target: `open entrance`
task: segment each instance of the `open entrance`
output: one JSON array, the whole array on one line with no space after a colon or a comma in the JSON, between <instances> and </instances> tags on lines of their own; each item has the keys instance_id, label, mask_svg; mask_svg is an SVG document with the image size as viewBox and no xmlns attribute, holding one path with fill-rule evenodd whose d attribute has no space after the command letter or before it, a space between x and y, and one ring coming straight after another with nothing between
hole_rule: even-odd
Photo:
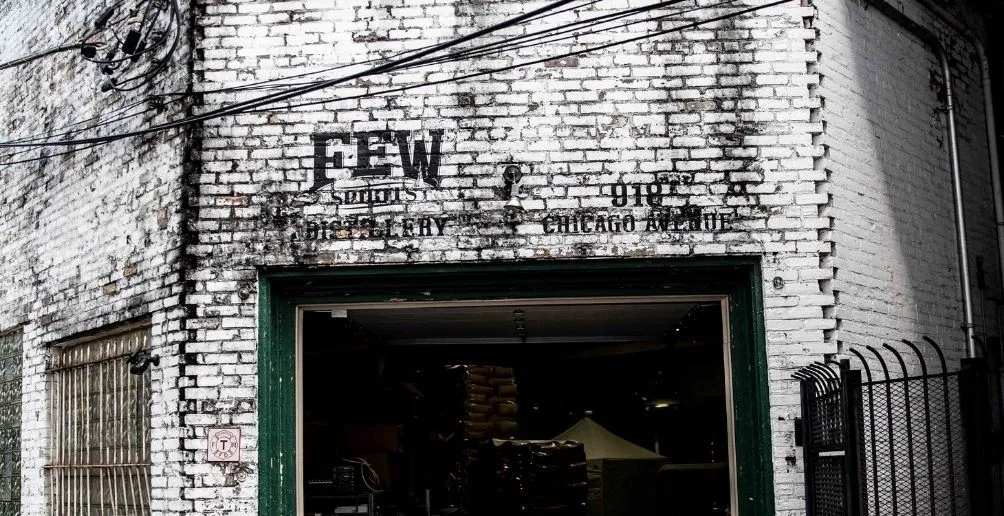
<instances>
[{"instance_id":1,"label":"open entrance","mask_svg":"<svg viewBox=\"0 0 1004 516\"><path fill-rule=\"evenodd\" d=\"M522 299L301 305L297 313L297 502L300 515L364 514L385 516L452 515L487 516L651 516L736 514L737 484L727 297L634 297Z\"/></svg>"}]
</instances>

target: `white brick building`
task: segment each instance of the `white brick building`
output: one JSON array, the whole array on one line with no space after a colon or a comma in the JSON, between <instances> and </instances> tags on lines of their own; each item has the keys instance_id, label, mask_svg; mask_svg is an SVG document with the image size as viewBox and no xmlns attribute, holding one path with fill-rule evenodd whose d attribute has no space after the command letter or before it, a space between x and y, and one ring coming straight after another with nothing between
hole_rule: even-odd
<instances>
[{"instance_id":1,"label":"white brick building","mask_svg":"<svg viewBox=\"0 0 1004 516\"><path fill-rule=\"evenodd\" d=\"M941 70L932 48L880 9L836 0L763 6L766 1L710 2L699 0L640 13L624 21L666 18L507 51L368 76L294 98L257 109L25 163L37 150L1 159L0 334L20 350L20 462L3 457L18 483L21 515L87 514L60 501L58 484L59 390L53 356L116 329L149 327L149 348L161 361L149 369L148 418L149 503L136 503L157 515L296 514L297 484L303 491L303 412L294 385L302 385L302 326L291 318L297 306L464 299L676 296L725 299L726 383L733 514L804 514L802 455L793 442L799 399L793 370L846 352L845 347L932 336L955 361L965 356L964 320ZM402 52L441 43L544 6L545 2L416 0L196 0L181 3L182 39L167 68L136 93L100 92L97 67L68 52L0 72L4 141L45 133L153 98L167 103L162 112L133 106L134 116L73 137L112 134L203 113L312 80L347 75ZM953 79L976 335L997 335L995 298L1002 297L981 68L971 41L917 0L898 5L908 19L938 35L948 52ZM79 38L101 10L81 2L8 0L0 9L0 62ZM654 3L629 0L574 3L470 44L490 43ZM209 430L238 428L243 439L238 462L209 462ZM518 166L522 211L508 211L503 170ZM656 32L666 33L570 57L569 53Z\"/></svg>"}]
</instances>

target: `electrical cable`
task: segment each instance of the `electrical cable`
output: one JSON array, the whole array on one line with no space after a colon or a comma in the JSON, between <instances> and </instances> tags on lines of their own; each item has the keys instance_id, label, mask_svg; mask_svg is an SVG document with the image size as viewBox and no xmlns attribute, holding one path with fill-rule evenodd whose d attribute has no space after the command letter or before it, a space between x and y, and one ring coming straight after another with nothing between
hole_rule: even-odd
<instances>
[{"instance_id":1,"label":"electrical cable","mask_svg":"<svg viewBox=\"0 0 1004 516\"><path fill-rule=\"evenodd\" d=\"M782 4L790 0L780 0L773 3L733 12L728 14L675 27L665 30L628 39L588 48L573 52L560 56L553 56L528 62L519 63L509 66L446 79L432 83L436 84L443 83L505 71L521 67L570 56L610 47L659 35L678 31L708 23L727 19L758 10ZM327 99L273 109L289 109L301 106L355 98L363 98L375 95L409 90L430 85L430 83L424 83L396 88L350 97L346 97L335 99Z\"/></svg>"},{"instance_id":2,"label":"electrical cable","mask_svg":"<svg viewBox=\"0 0 1004 516\"><path fill-rule=\"evenodd\" d=\"M182 25L180 7L176 0L170 0L169 4L172 11L175 22L174 38L172 40L171 46L162 59L152 59L156 63L154 67L142 74L126 79L112 83L112 88L120 92L125 92L132 91L141 87L149 81L148 79L155 75L165 68L170 61L170 57L176 52L180 39L180 33ZM139 83L135 86L123 89L120 85L141 79L147 79L147 81Z\"/></svg>"},{"instance_id":3,"label":"electrical cable","mask_svg":"<svg viewBox=\"0 0 1004 516\"><path fill-rule=\"evenodd\" d=\"M551 43L577 38L582 35L593 34L594 32L584 34L576 33L569 36L555 37L561 34L574 31L580 29L575 27L569 29L566 25L559 30L554 28L484 45L484 50L479 50L483 47L474 47L444 56L402 66L394 69L394 71L408 70L433 64L442 64L463 61L492 54L532 47L539 44L525 43L521 45L501 46L518 40L541 34L528 41ZM612 27L608 27L602 30L606 31L643 23L662 21L679 15L733 3L737 0L725 0L716 4L678 10L656 17L633 21ZM588 23L587 28L596 26L613 21L615 17L601 20L597 17L577 23ZM669 0L641 8L645 11L678 3L687 0ZM624 17L625 15L617 15L616 18ZM630 11L627 15L637 14ZM543 34L550 31L552 34ZM607 18L608 14L602 17Z\"/></svg>"},{"instance_id":4,"label":"electrical cable","mask_svg":"<svg viewBox=\"0 0 1004 516\"><path fill-rule=\"evenodd\" d=\"M434 46L405 58L340 78L323 81L317 84L293 88L282 93L258 97L247 101L239 102L234 105L218 108L202 114L140 130L136 130L103 137L84 138L67 142L36 142L25 144L0 143L0 147L41 146L59 146L111 141L181 127L188 124L238 113L245 108L249 109L292 98L338 84L391 70L397 65L432 54L440 50L452 47L490 33L503 29L521 22L530 17L575 1L576 0L558 0L530 12L452 40Z\"/></svg>"},{"instance_id":5,"label":"electrical cable","mask_svg":"<svg viewBox=\"0 0 1004 516\"><path fill-rule=\"evenodd\" d=\"M45 57L58 53L75 50L79 50L86 45L86 41L101 31L99 30L90 33L81 39L82 43L69 43L31 54L27 56L3 63L0 63L0 70L15 67ZM123 0L119 0L115 5L120 5Z\"/></svg>"},{"instance_id":6,"label":"electrical cable","mask_svg":"<svg viewBox=\"0 0 1004 516\"><path fill-rule=\"evenodd\" d=\"M148 109L132 114L111 119L80 129L67 131L54 136L64 136L68 137L81 132L108 125L124 120L145 114L155 110L156 109ZM5 164L13 164L32 160L24 160L3 162L4 159L10 159L16 156L26 154L32 152L32 148L9 153L4 155L0 155L0 165ZM140 101L112 113L120 112L137 106L146 103L146 101ZM77 151L87 149L102 144L93 144L77 149ZM104 114L91 118L100 120L104 116L111 116L111 114ZM76 151L72 151L67 153L54 154L48 156L56 156L71 153Z\"/></svg>"},{"instance_id":7,"label":"electrical cable","mask_svg":"<svg viewBox=\"0 0 1004 516\"><path fill-rule=\"evenodd\" d=\"M257 89L259 85L270 84L274 84L278 81L287 80L326 72L344 68L354 66L380 61L385 59L372 59L370 60L348 64L326 69L289 76L279 79L254 83L248 85L231 87L212 90L202 90L198 92L202 94L213 93L224 93L238 91L243 91ZM553 32L556 28L552 28L537 32L508 39L495 43L491 43L493 46L529 37L530 35L546 32ZM307 81L309 82L290 83L263 89L276 89L281 86L302 86L307 85L316 84L320 81ZM552 13L548 13L548 15L557 14L570 10L582 8L584 6L594 4L601 0L592 0L580 6L576 6ZM641 10L649 10L664 5L668 5L681 2L687 0L673 0L660 3L655 6L650 6ZM159 95L187 95L187 93L181 92L161 94ZM410 65L394 69L395 71L414 68ZM635 9L625 15L618 14L618 17L634 14ZM591 19L586 21L574 22L574 24L588 23ZM466 59L466 55L463 56L459 53L456 55ZM409 51L398 54L401 55L414 51ZM422 66L432 64L423 62ZM444 56L444 60L452 55L448 56ZM472 47L473 50L481 47Z\"/></svg>"},{"instance_id":8,"label":"electrical cable","mask_svg":"<svg viewBox=\"0 0 1004 516\"><path fill-rule=\"evenodd\" d=\"M9 154L4 156L0 156L0 166L4 166L28 163L47 160L56 157L72 154L100 146L106 144L103 142L90 144L81 148L76 148L74 147L68 150L52 154L44 154L40 156L32 158L6 162L2 160L6 157L10 157L18 154L22 154L31 151L21 151L17 153Z\"/></svg>"},{"instance_id":9,"label":"electrical cable","mask_svg":"<svg viewBox=\"0 0 1004 516\"><path fill-rule=\"evenodd\" d=\"M52 48L10 61L4 63L0 63L0 70L2 70L18 66L58 53L74 50L78 50L84 46L81 42L76 44L67 44Z\"/></svg>"},{"instance_id":10,"label":"electrical cable","mask_svg":"<svg viewBox=\"0 0 1004 516\"><path fill-rule=\"evenodd\" d=\"M413 50L409 50L393 54L388 58L379 58L332 67L324 70L313 71L276 79L263 81L249 85L194 92L180 92L161 94L156 96L178 96L183 97L163 103L163 107L182 100L194 94L201 94L220 93L249 90L255 86L284 81L291 79L324 73L330 71L382 61L396 57L427 50L441 44L433 44ZM591 0L583 4L555 11L543 12L528 18L529 21L542 19L575 9L579 9L596 3L601 0ZM42 135L36 135L10 141L4 143L22 143L28 141L36 141L47 138ZM137 113L123 118L131 118L143 113ZM316 82L304 83L303 85L316 84ZM120 5L122 0L115 4Z\"/></svg>"},{"instance_id":11,"label":"electrical cable","mask_svg":"<svg viewBox=\"0 0 1004 516\"><path fill-rule=\"evenodd\" d=\"M741 10L737 12L691 23L665 30L608 43L593 47L506 66L430 82L399 87L366 94L344 97L322 99L295 104L291 104L259 110L252 110L246 112L263 112L290 109L338 101L351 100L390 93L394 93L467 79L511 70L527 66L579 55L590 52L679 31L718 21L722 21L733 17L786 3L794 0L775 0L774 2Z\"/></svg>"},{"instance_id":12,"label":"electrical cable","mask_svg":"<svg viewBox=\"0 0 1004 516\"><path fill-rule=\"evenodd\" d=\"M503 52L508 52L525 48L559 42L580 37L593 33L582 34L577 32L569 36L556 37L556 36L579 30L581 28L568 26L559 31L549 34L545 34L532 38L520 45L491 48L494 44L487 48L474 52L460 51L455 56L464 59L473 59ZM738 0L725 0L716 4L695 7L687 9L683 9L655 17L632 21L619 25L602 29L600 31L608 31L644 23L663 21L679 15L733 3ZM613 17L588 26L586 28L611 22L628 15ZM672 0L659 3L659 8L679 3L686 0ZM434 62L422 63L422 67L428 64L439 64ZM444 59L454 57L453 53L449 56L444 56Z\"/></svg>"},{"instance_id":13,"label":"electrical cable","mask_svg":"<svg viewBox=\"0 0 1004 516\"><path fill-rule=\"evenodd\" d=\"M380 477L372 466L366 459L359 457L342 458L343 461L359 467L360 473L360 478L365 486L370 492L375 493L380 492L382 485Z\"/></svg>"},{"instance_id":14,"label":"electrical cable","mask_svg":"<svg viewBox=\"0 0 1004 516\"><path fill-rule=\"evenodd\" d=\"M52 132L70 128L126 110L141 104L150 103L150 99L145 99L115 110L110 114L104 114L71 123L63 127L47 131L48 132L13 140L11 142L19 142L32 141L75 134L109 124L119 120L123 120L146 113L154 111L163 111L167 106L163 102L157 101L158 105L139 113L135 113L119 119L76 130L68 130L62 133L54 133ZM168 39L168 35L173 32L175 43L179 37L180 27L174 27L174 31L169 28L162 37L152 44L136 54L115 60L109 61L90 59L84 59L96 63L108 63L132 60L137 56L154 50ZM129 91L137 88L117 88L122 91ZM94 32L87 37L89 38L98 32ZM121 5L121 0L114 5ZM141 6L147 2L140 2ZM174 4L176 11L178 4Z\"/></svg>"},{"instance_id":15,"label":"electrical cable","mask_svg":"<svg viewBox=\"0 0 1004 516\"><path fill-rule=\"evenodd\" d=\"M92 121L96 122L144 104L150 103L150 99L146 98L115 109L113 111L96 115L89 118L73 122L61 127L50 130L44 134L37 134L28 136L10 141L15 142L33 141L66 136L79 133L119 121L128 119L143 113L153 112L157 108L150 108L140 113L125 116L117 119L109 120L90 126L74 130L72 128ZM64 131L65 132L55 133L51 131Z\"/></svg>"},{"instance_id":16,"label":"electrical cable","mask_svg":"<svg viewBox=\"0 0 1004 516\"><path fill-rule=\"evenodd\" d=\"M404 56L408 54L422 51L437 45L438 43L396 53L386 57L375 58L336 66L319 70L311 71L275 79L265 80L244 85L207 90L200 90L194 93L203 94L227 93L238 91L246 91L260 89L276 89L287 86L296 86L312 84L316 84L317 81L304 82L287 84L279 84L280 82L312 75L316 75L346 68L379 62ZM525 21L535 21L558 15L571 10L580 9L597 3L603 0L590 0L582 4L551 12L545 13ZM161 96L190 95L189 92L170 92L157 94ZM262 88L267 84L276 84L275 88Z\"/></svg>"},{"instance_id":17,"label":"electrical cable","mask_svg":"<svg viewBox=\"0 0 1004 516\"><path fill-rule=\"evenodd\" d=\"M194 95L200 95L224 93L248 91L260 89L278 89L282 87L313 84L317 81L294 83L282 83L286 81L356 66L360 66L386 60L420 51L435 45L427 45L419 48L395 53L388 57L376 58L327 68L269 80L265 80L245 85L192 92L172 92L151 94L152 97L179 97L162 103L159 109L163 110L172 104L182 101ZM159 108L152 108L149 110L134 114L80 130L57 133L42 133L8 141L8 143L16 143L41 140L55 136L62 136L73 134L103 126L137 116ZM570 11L584 8L597 3L602 0L590 0L585 3L550 12L543 13L526 21L536 21L561 14ZM56 131L66 129L94 119L99 117L84 120L75 122L50 131ZM123 0L114 3L116 7L122 4ZM118 21L128 19L127 15ZM133 105L140 104L146 101L141 101ZM106 61L90 61L100 63ZM87 37L92 37L98 31ZM127 57L120 60L132 59Z\"/></svg>"},{"instance_id":18,"label":"electrical cable","mask_svg":"<svg viewBox=\"0 0 1004 516\"><path fill-rule=\"evenodd\" d=\"M131 136L162 130L213 117L242 112L255 112L276 109L288 109L328 102L351 99L402 91L505 71L565 57L569 57L649 38L739 16L748 13L783 4L791 0L778 0L771 3L740 10L735 12L666 29L626 39L586 48L556 56L549 56L544 58L446 79L384 90L351 97L345 97L319 100L263 110L233 111L233 106L224 107L205 114L138 131L97 138L90 138L60 142L45 142L45 145L77 145L87 143L100 144ZM271 102L277 102L265 96L240 104L265 104L262 100L267 99ZM296 91L283 94L282 98L294 98L302 88ZM383 70L394 70L395 66L387 66L377 67ZM443 48L457 45L455 40L452 44L436 45ZM15 144L0 144L7 147L26 146ZM395 65L399 68L408 63L406 62ZM316 86L312 85L309 91L316 91ZM344 82L348 79L337 79L336 82ZM330 81L319 81L324 84L332 83ZM656 19L638 21L655 21ZM492 32L487 30L482 32Z\"/></svg>"}]
</instances>

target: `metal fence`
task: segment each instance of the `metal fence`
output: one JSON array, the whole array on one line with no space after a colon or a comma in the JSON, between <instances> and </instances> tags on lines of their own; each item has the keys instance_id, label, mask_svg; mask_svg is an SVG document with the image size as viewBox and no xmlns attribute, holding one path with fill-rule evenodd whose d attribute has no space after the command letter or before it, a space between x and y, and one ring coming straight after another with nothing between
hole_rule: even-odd
<instances>
[{"instance_id":1,"label":"metal fence","mask_svg":"<svg viewBox=\"0 0 1004 516\"><path fill-rule=\"evenodd\" d=\"M861 361L861 369L852 369L850 359L830 364L817 363L795 373L801 384L802 416L799 421L798 442L804 447L807 511L810 516L908 515L957 516L1002 515L1004 491L1001 456L1004 397L1002 370L982 358L963 361L960 371L950 371L940 348L931 339L924 340L938 355L938 364L930 368L917 344L904 340L901 348L885 344L882 351L870 346L849 351ZM907 364L909 355L915 356L921 374L910 376ZM869 368L869 357L879 367Z\"/></svg>"},{"instance_id":2,"label":"metal fence","mask_svg":"<svg viewBox=\"0 0 1004 516\"><path fill-rule=\"evenodd\" d=\"M21 404L22 400L21 375L23 354L21 332L17 331L0 335L0 516L16 516L20 514L21 469L20 465L21 431L22 417Z\"/></svg>"},{"instance_id":3,"label":"metal fence","mask_svg":"<svg viewBox=\"0 0 1004 516\"><path fill-rule=\"evenodd\" d=\"M50 374L50 462L48 468L49 513L54 516L137 516L150 514L150 452L148 443L150 422L150 375L130 373L130 366L138 355L148 352L149 327L142 327L95 340L53 349L48 370Z\"/></svg>"}]
</instances>

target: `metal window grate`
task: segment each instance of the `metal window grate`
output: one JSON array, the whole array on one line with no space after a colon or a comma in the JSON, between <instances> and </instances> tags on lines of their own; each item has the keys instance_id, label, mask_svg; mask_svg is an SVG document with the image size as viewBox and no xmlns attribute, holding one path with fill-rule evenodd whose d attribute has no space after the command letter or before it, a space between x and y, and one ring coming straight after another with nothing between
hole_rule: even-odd
<instances>
[{"instance_id":1,"label":"metal window grate","mask_svg":"<svg viewBox=\"0 0 1004 516\"><path fill-rule=\"evenodd\" d=\"M21 469L20 465L21 431L21 401L22 392L21 385L22 363L22 336L19 331L0 335L0 516L16 516L20 514Z\"/></svg>"},{"instance_id":2,"label":"metal window grate","mask_svg":"<svg viewBox=\"0 0 1004 516\"><path fill-rule=\"evenodd\" d=\"M48 470L50 514L54 516L137 516L150 514L150 453L148 441L150 422L150 374L130 375L129 357L138 350L148 349L149 328L145 327L53 350L48 370L51 375L50 396L50 463Z\"/></svg>"}]
</instances>

